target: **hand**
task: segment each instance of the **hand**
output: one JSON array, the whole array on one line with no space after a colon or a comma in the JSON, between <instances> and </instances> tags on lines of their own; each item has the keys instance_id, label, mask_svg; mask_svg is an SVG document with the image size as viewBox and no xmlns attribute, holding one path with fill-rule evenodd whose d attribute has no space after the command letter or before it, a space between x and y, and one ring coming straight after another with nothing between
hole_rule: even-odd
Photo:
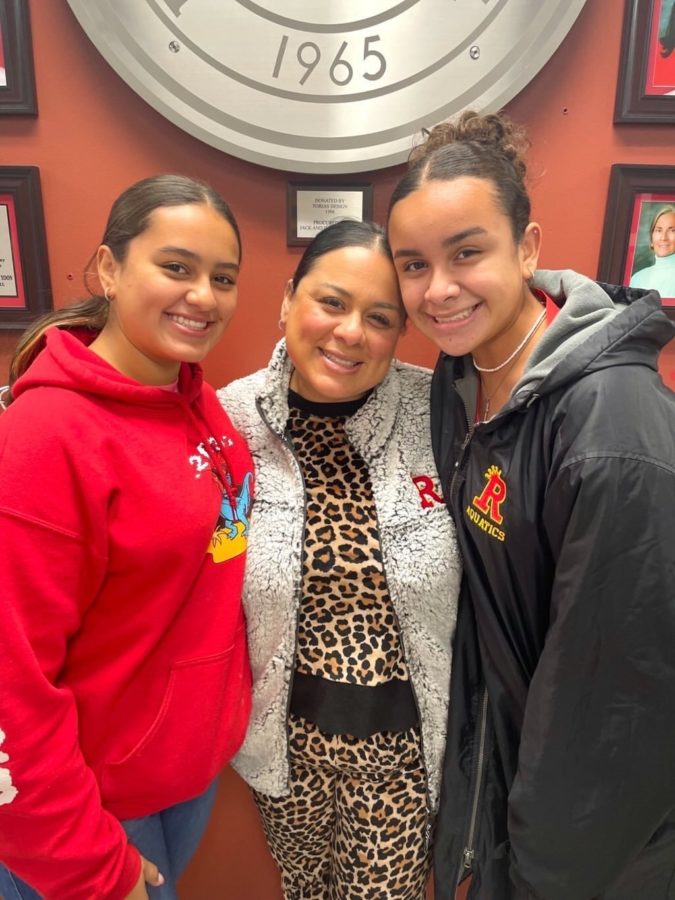
<instances>
[{"instance_id":1,"label":"hand","mask_svg":"<svg viewBox=\"0 0 675 900\"><path fill-rule=\"evenodd\" d=\"M145 885L147 883L158 887L164 884L164 878L157 868L153 863L141 856L142 867L140 876L132 891L127 895L126 900L148 900L148 894Z\"/></svg>"}]
</instances>

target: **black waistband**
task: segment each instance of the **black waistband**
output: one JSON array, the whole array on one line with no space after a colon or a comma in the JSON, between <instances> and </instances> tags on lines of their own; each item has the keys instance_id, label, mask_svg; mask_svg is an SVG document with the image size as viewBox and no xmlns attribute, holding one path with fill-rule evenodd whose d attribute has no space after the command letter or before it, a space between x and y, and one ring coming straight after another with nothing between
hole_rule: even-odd
<instances>
[{"instance_id":1,"label":"black waistband","mask_svg":"<svg viewBox=\"0 0 675 900\"><path fill-rule=\"evenodd\" d=\"M291 712L313 723L323 732L329 734L347 734L364 739L380 731L405 731L417 725L419 720L411 685L408 680L394 679L375 686L361 685L333 681L295 671L290 708Z\"/></svg>"}]
</instances>

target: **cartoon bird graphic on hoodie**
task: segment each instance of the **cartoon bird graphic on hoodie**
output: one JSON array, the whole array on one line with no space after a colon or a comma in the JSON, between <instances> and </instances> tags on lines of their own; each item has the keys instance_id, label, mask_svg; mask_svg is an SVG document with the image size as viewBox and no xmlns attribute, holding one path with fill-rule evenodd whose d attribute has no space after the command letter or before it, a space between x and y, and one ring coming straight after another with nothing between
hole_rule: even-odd
<instances>
[{"instance_id":1,"label":"cartoon bird graphic on hoodie","mask_svg":"<svg viewBox=\"0 0 675 900\"><path fill-rule=\"evenodd\" d=\"M214 532L208 551L216 563L233 558L245 552L247 545L247 539L249 528L249 520L253 496L253 483L252 474L248 471L235 494L228 472L226 476L227 488L223 495L218 523Z\"/></svg>"}]
</instances>

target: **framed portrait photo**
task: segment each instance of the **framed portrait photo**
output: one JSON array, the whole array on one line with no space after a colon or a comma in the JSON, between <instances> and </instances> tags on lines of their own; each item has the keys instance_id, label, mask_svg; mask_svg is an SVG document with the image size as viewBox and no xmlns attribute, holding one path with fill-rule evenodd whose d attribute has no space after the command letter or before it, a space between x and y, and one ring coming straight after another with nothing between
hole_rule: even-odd
<instances>
[{"instance_id":1,"label":"framed portrait photo","mask_svg":"<svg viewBox=\"0 0 675 900\"><path fill-rule=\"evenodd\" d=\"M39 315L52 309L52 302L39 175L37 167L0 167L0 330L23 330Z\"/></svg>"},{"instance_id":2,"label":"framed portrait photo","mask_svg":"<svg viewBox=\"0 0 675 900\"><path fill-rule=\"evenodd\" d=\"M598 277L600 281L658 290L669 314L675 313L675 166L612 165L611 175L602 241Z\"/></svg>"},{"instance_id":3,"label":"framed portrait photo","mask_svg":"<svg viewBox=\"0 0 675 900\"><path fill-rule=\"evenodd\" d=\"M28 0L0 0L0 115L37 115L37 109Z\"/></svg>"},{"instance_id":4,"label":"framed portrait photo","mask_svg":"<svg viewBox=\"0 0 675 900\"><path fill-rule=\"evenodd\" d=\"M636 122L641 123L675 123L675 0L625 0L624 22L618 86L614 117L616 123Z\"/></svg>"}]
</instances>

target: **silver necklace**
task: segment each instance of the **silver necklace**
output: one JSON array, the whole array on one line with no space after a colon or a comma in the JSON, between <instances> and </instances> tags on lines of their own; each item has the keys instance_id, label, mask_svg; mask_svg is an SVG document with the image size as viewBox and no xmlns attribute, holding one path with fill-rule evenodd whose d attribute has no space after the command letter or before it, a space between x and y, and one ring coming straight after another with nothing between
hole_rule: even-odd
<instances>
[{"instance_id":1,"label":"silver necklace","mask_svg":"<svg viewBox=\"0 0 675 900\"><path fill-rule=\"evenodd\" d=\"M485 395L485 400L482 419L483 424L484 423L490 420L490 411L491 401L496 395L509 373L507 372L500 380L498 384L489 397L485 392L482 383L482 378L480 382L481 386L481 390Z\"/></svg>"},{"instance_id":2,"label":"silver necklace","mask_svg":"<svg viewBox=\"0 0 675 900\"><path fill-rule=\"evenodd\" d=\"M495 367L490 368L479 366L473 359L473 364L476 370L481 373L493 373L499 371L510 363L522 350L526 345L540 325L546 316L546 310L544 309L524 338L507 359Z\"/></svg>"}]
</instances>

